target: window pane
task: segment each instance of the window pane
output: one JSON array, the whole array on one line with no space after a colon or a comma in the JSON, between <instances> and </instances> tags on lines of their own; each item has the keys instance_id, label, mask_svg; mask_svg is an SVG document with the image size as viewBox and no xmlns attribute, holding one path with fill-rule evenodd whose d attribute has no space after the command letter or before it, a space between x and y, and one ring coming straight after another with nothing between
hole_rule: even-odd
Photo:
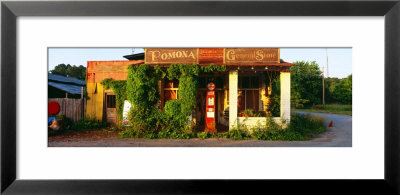
<instances>
[{"instance_id":1,"label":"window pane","mask_svg":"<svg viewBox=\"0 0 400 195\"><path fill-rule=\"evenodd\" d=\"M246 109L251 109L255 112L259 111L258 110L259 102L259 90L247 90L246 93Z\"/></svg>"},{"instance_id":2,"label":"window pane","mask_svg":"<svg viewBox=\"0 0 400 195\"><path fill-rule=\"evenodd\" d=\"M107 95L107 108L115 108L116 106L116 96L114 95Z\"/></svg>"},{"instance_id":3,"label":"window pane","mask_svg":"<svg viewBox=\"0 0 400 195\"><path fill-rule=\"evenodd\" d=\"M256 77L251 77L251 88L259 88L259 77L255 76Z\"/></svg>"},{"instance_id":4,"label":"window pane","mask_svg":"<svg viewBox=\"0 0 400 195\"><path fill-rule=\"evenodd\" d=\"M245 110L245 94L243 90L238 90L238 111L239 113Z\"/></svg>"},{"instance_id":5,"label":"window pane","mask_svg":"<svg viewBox=\"0 0 400 195\"><path fill-rule=\"evenodd\" d=\"M242 88L249 88L250 86L249 81L249 77L243 77L242 80Z\"/></svg>"},{"instance_id":6,"label":"window pane","mask_svg":"<svg viewBox=\"0 0 400 195\"><path fill-rule=\"evenodd\" d=\"M179 88L179 80L177 79L173 79L173 88Z\"/></svg>"},{"instance_id":7,"label":"window pane","mask_svg":"<svg viewBox=\"0 0 400 195\"><path fill-rule=\"evenodd\" d=\"M223 78L221 77L217 77L216 80L216 88L223 88Z\"/></svg>"},{"instance_id":8,"label":"window pane","mask_svg":"<svg viewBox=\"0 0 400 195\"><path fill-rule=\"evenodd\" d=\"M167 79L165 79L164 82L164 88L173 88L173 82Z\"/></svg>"},{"instance_id":9,"label":"window pane","mask_svg":"<svg viewBox=\"0 0 400 195\"><path fill-rule=\"evenodd\" d=\"M164 98L165 102L169 100L176 99L177 99L177 91L175 90L165 90L164 93Z\"/></svg>"}]
</instances>

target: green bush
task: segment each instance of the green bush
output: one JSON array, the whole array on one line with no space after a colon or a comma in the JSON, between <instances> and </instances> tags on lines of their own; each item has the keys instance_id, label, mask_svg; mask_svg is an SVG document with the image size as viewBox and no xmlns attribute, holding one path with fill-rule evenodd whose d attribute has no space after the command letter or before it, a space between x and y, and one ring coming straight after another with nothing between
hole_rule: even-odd
<instances>
[{"instance_id":1,"label":"green bush","mask_svg":"<svg viewBox=\"0 0 400 195\"><path fill-rule=\"evenodd\" d=\"M131 126L129 127L136 130L145 132L149 132L153 131L157 132L160 131L167 126L167 118L168 118L165 113L157 109L143 109L133 106L129 112L128 114L128 118Z\"/></svg>"},{"instance_id":2,"label":"green bush","mask_svg":"<svg viewBox=\"0 0 400 195\"><path fill-rule=\"evenodd\" d=\"M202 132L197 133L197 137L201 139L212 138L222 137L223 134L219 134L215 132L204 131Z\"/></svg>"},{"instance_id":3,"label":"green bush","mask_svg":"<svg viewBox=\"0 0 400 195\"><path fill-rule=\"evenodd\" d=\"M208 132L199 132L198 134L197 132L197 137L201 139L205 139L208 138Z\"/></svg>"},{"instance_id":4,"label":"green bush","mask_svg":"<svg viewBox=\"0 0 400 195\"><path fill-rule=\"evenodd\" d=\"M64 115L59 115L55 117L57 118L55 119L60 120L62 121L61 125L63 130L78 130L97 129L106 127L109 125L105 122L97 122L97 121L86 118L83 118L75 122L74 122L69 118Z\"/></svg>"},{"instance_id":5,"label":"green bush","mask_svg":"<svg viewBox=\"0 0 400 195\"><path fill-rule=\"evenodd\" d=\"M165 108L164 108L166 116L168 117L170 127L174 129L180 129L184 127L188 122L188 116L181 113L182 107L182 101L178 99L173 99L175 100L170 100L165 103Z\"/></svg>"},{"instance_id":6,"label":"green bush","mask_svg":"<svg viewBox=\"0 0 400 195\"><path fill-rule=\"evenodd\" d=\"M288 130L300 133L308 138L311 138L318 134L325 132L326 128L324 123L324 119L319 117L314 117L309 114L296 114L292 115L291 120L288 127Z\"/></svg>"},{"instance_id":7,"label":"green bush","mask_svg":"<svg viewBox=\"0 0 400 195\"><path fill-rule=\"evenodd\" d=\"M80 120L72 124L73 125L69 128L72 130L80 130L93 129L97 129L104 128L108 126L107 122L103 121L101 122L97 122L97 121L86 118L84 118Z\"/></svg>"},{"instance_id":8,"label":"green bush","mask_svg":"<svg viewBox=\"0 0 400 195\"><path fill-rule=\"evenodd\" d=\"M247 139L251 136L250 135L247 131L239 129L233 129L235 130L230 130L228 133L228 138L230 138L234 140L242 140Z\"/></svg>"},{"instance_id":9,"label":"green bush","mask_svg":"<svg viewBox=\"0 0 400 195\"><path fill-rule=\"evenodd\" d=\"M71 129L71 128L73 125L73 121L69 118L64 115L57 115L56 118L57 120L61 120L62 122L62 128L63 130L67 130Z\"/></svg>"},{"instance_id":10,"label":"green bush","mask_svg":"<svg viewBox=\"0 0 400 195\"><path fill-rule=\"evenodd\" d=\"M276 124L272 117L267 117L266 125L262 127L258 126L251 129L251 137L258 140L285 140L289 141L300 140L307 140L312 138L319 134L324 132L326 129L323 118L314 117L308 114L292 114L290 122L287 128L282 128L277 124Z\"/></svg>"},{"instance_id":11,"label":"green bush","mask_svg":"<svg viewBox=\"0 0 400 195\"><path fill-rule=\"evenodd\" d=\"M287 130L279 130L277 131L267 131L262 133L258 135L259 137L252 136L254 137L252 138L263 140L269 140L273 141L280 140L292 141L299 140L304 140L305 138L301 133L293 131Z\"/></svg>"}]
</instances>

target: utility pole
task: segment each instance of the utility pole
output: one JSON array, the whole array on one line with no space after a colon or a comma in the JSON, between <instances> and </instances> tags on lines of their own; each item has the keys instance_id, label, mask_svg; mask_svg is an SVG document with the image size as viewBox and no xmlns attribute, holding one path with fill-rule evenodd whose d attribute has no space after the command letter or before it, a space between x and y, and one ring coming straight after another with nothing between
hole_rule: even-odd
<instances>
[{"instance_id":1,"label":"utility pole","mask_svg":"<svg viewBox=\"0 0 400 195\"><path fill-rule=\"evenodd\" d=\"M324 80L324 67L322 67L322 80L323 94L323 108L325 108L325 95Z\"/></svg>"},{"instance_id":2,"label":"utility pole","mask_svg":"<svg viewBox=\"0 0 400 195\"><path fill-rule=\"evenodd\" d=\"M327 73L326 74L329 79L329 75L328 62L328 48L326 48L326 60L327 72L326 70Z\"/></svg>"}]
</instances>

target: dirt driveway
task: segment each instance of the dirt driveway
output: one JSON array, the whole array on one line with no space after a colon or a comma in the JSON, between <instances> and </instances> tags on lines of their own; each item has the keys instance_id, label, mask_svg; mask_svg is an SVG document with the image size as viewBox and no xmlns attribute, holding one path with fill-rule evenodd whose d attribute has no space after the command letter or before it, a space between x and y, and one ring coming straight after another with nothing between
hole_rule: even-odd
<instances>
[{"instance_id":1,"label":"dirt driveway","mask_svg":"<svg viewBox=\"0 0 400 195\"><path fill-rule=\"evenodd\" d=\"M311 114L326 118L326 125L328 126L329 122L333 121L333 127L327 128L327 131L318 137L308 141L277 141L251 140L235 140L220 138L214 138L202 140L197 138L191 139L153 139L155 140L143 139L119 138L117 132L107 131L102 130L93 132L84 132L79 135L73 134L61 136L55 136L49 137L48 144L49 147L352 147L352 117L350 116L332 114L318 113L313 113Z\"/></svg>"}]
</instances>

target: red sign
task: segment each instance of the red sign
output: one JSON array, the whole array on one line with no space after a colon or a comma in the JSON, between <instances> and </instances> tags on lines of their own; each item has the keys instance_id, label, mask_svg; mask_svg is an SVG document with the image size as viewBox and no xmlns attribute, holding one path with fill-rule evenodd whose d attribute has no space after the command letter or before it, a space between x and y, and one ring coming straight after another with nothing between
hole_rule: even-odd
<instances>
[{"instance_id":1,"label":"red sign","mask_svg":"<svg viewBox=\"0 0 400 195\"><path fill-rule=\"evenodd\" d=\"M60 110L60 105L56 102L49 102L48 105L48 112L49 116L53 116L58 114Z\"/></svg>"},{"instance_id":2,"label":"red sign","mask_svg":"<svg viewBox=\"0 0 400 195\"><path fill-rule=\"evenodd\" d=\"M208 90L213 91L215 88L215 84L213 83L209 83L207 86Z\"/></svg>"},{"instance_id":3,"label":"red sign","mask_svg":"<svg viewBox=\"0 0 400 195\"><path fill-rule=\"evenodd\" d=\"M223 53L224 49L222 48L199 48L199 64L204 65L208 65L213 64L218 65L222 65L224 61L224 57Z\"/></svg>"}]
</instances>

